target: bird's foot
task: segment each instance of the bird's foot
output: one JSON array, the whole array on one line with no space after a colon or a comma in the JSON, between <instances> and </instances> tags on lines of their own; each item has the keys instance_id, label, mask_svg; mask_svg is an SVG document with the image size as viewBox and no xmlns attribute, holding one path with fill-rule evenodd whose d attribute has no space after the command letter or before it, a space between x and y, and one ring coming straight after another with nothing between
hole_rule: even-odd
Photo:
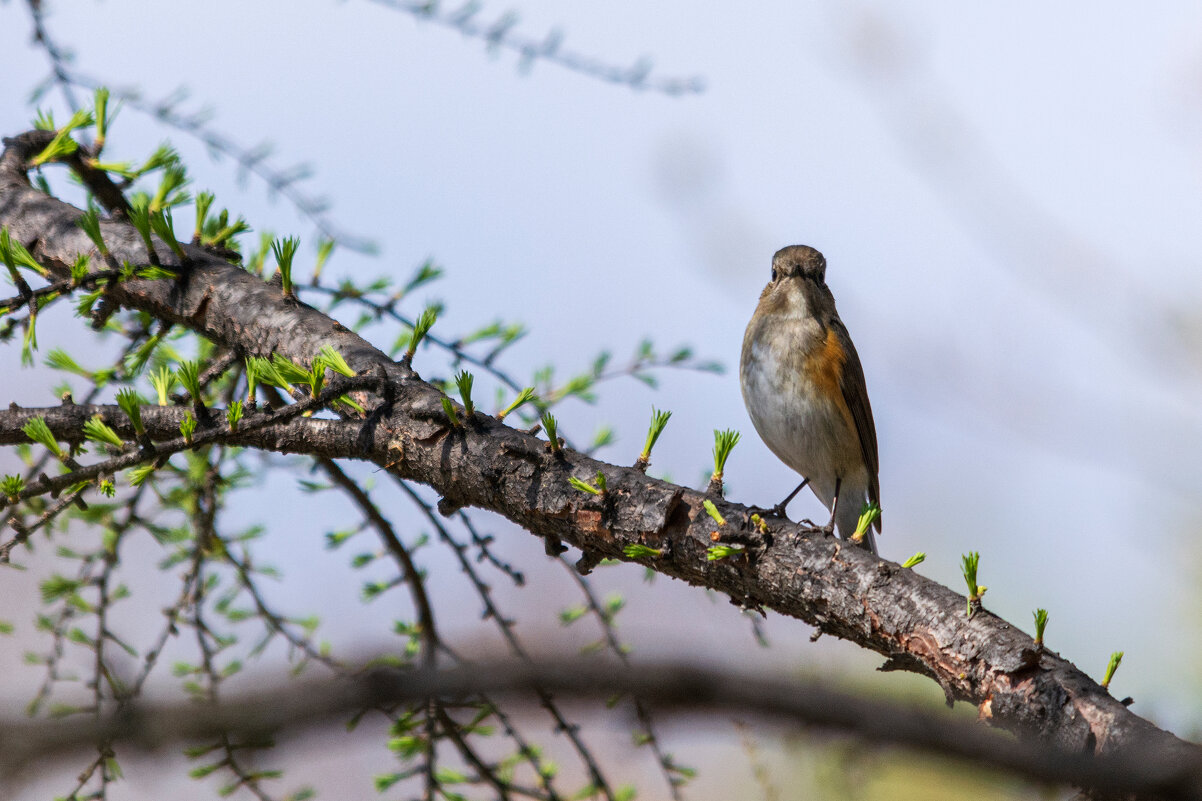
<instances>
[{"instance_id":1,"label":"bird's foot","mask_svg":"<svg viewBox=\"0 0 1202 801\"><path fill-rule=\"evenodd\" d=\"M778 504L772 507L767 507L753 506L749 507L749 515L758 515L762 517L769 517L786 520L785 508L784 504Z\"/></svg>"},{"instance_id":2,"label":"bird's foot","mask_svg":"<svg viewBox=\"0 0 1202 801\"><path fill-rule=\"evenodd\" d=\"M822 533L824 536L829 537L834 535L835 529L833 521L823 526L816 523L808 518L801 521L802 524L807 526L813 531Z\"/></svg>"}]
</instances>

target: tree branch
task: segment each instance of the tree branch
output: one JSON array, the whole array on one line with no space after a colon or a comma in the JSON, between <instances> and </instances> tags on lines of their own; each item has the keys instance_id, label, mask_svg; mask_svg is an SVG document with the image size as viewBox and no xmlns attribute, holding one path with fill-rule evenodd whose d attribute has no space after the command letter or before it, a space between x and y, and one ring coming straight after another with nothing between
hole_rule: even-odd
<instances>
[{"instance_id":1,"label":"tree branch","mask_svg":"<svg viewBox=\"0 0 1202 801\"><path fill-rule=\"evenodd\" d=\"M749 508L720 501L723 539L752 543L741 556L712 561L705 558L717 526L704 509L705 494L643 475L636 469L607 464L566 448L552 454L543 441L480 414L468 419L457 404L461 425L452 425L442 408L443 393L325 314L284 295L279 288L202 249L186 246L183 265L166 246L158 249L165 266L180 275L177 279L124 281L107 290L109 301L189 328L238 353L264 356L279 353L305 365L326 345L334 347L360 375L379 376L382 400L366 422L309 421L329 428L330 457L350 456L372 460L401 478L426 483L444 496L443 509L475 506L497 512L538 536L563 540L592 555L626 560L624 547L638 543L658 550L659 555L636 560L662 573L725 593L743 607L774 609L888 657L885 668L911 670L935 678L949 698L973 702L982 719L1024 735L1035 733L1068 753L1121 755L1154 751L1169 759L1198 760L1202 751L1138 717L1080 670L1054 653L1036 648L1030 637L987 611L966 620L964 597L920 575L803 526L774 521L763 535L749 522ZM57 279L94 246L74 223L82 212L29 186L26 161L37 152L38 131L8 140L0 164L0 220ZM131 226L110 221L101 228L116 262L147 263L146 249ZM608 491L598 496L578 491L567 482L570 476L590 480L604 472Z\"/></svg>"},{"instance_id":2,"label":"tree branch","mask_svg":"<svg viewBox=\"0 0 1202 801\"><path fill-rule=\"evenodd\" d=\"M492 50L503 48L518 55L520 68L527 69L537 61L544 61L583 75L633 89L657 91L671 96L698 93L704 90L704 81L698 77L681 78L653 76L651 60L641 58L629 67L614 66L599 58L582 55L562 48L563 34L553 29L541 40L514 32L519 20L515 12L506 12L489 24L478 20L480 5L470 1L455 9L442 10L438 4L417 0L371 0L376 4L412 15L422 22L428 22L450 28L465 37L481 40Z\"/></svg>"},{"instance_id":3,"label":"tree branch","mask_svg":"<svg viewBox=\"0 0 1202 801\"><path fill-rule=\"evenodd\" d=\"M1151 749L1136 748L1118 756L1091 756L1003 736L969 721L922 707L860 697L816 683L667 662L638 664L631 668L600 664L593 659L570 658L529 663L478 660L466 668L440 671L381 670L349 679L340 677L267 684L216 703L129 704L118 713L101 718L35 722L22 718L0 719L0 775L24 769L37 760L103 743L123 742L129 747L152 750L176 741L202 741L221 736L261 737L272 732L337 722L366 709L435 697L449 702L483 693L532 703L538 692L547 691L600 702L615 693L628 694L660 712L728 711L778 724L800 724L853 735L871 743L888 744L962 758L1036 780L1105 788L1109 792L1164 799L1202 799L1202 762Z\"/></svg>"},{"instance_id":4,"label":"tree branch","mask_svg":"<svg viewBox=\"0 0 1202 801\"><path fill-rule=\"evenodd\" d=\"M44 474L15 495L18 500L48 493L55 494L79 482L112 475L120 470L164 458L195 447L220 442L282 452L324 456L357 457L360 424L348 425L340 421L300 417L304 412L320 409L341 397L352 387L376 386L380 381L372 377L358 376L333 382L316 397L265 413L246 415L236 431L221 425L211 425L200 430L189 439L181 436L179 425L190 408L142 406L143 422L149 441L138 448L130 441L124 451L102 461L84 466L70 459L71 470L53 477ZM132 423L118 406L64 404L59 407L24 409L12 404L8 410L0 413L0 444L15 444L29 441L22 428L31 420L41 417L56 438L75 443L83 441L82 427L87 420L97 416L116 431L132 439L136 436ZM0 508L9 499L0 498Z\"/></svg>"}]
</instances>

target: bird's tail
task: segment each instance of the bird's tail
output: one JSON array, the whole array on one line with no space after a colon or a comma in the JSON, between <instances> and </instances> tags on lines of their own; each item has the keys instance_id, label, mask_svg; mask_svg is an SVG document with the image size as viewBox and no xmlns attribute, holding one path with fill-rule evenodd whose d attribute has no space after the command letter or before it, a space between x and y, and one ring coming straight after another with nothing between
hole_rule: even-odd
<instances>
[{"instance_id":1,"label":"bird's tail","mask_svg":"<svg viewBox=\"0 0 1202 801\"><path fill-rule=\"evenodd\" d=\"M861 503L858 495L850 494L846 497L840 497L836 518L836 527L841 538L845 540L852 540L858 524L861 511L860 507ZM879 556L875 539L874 529L879 530L879 517L867 530L859 544L869 550L875 555Z\"/></svg>"}]
</instances>

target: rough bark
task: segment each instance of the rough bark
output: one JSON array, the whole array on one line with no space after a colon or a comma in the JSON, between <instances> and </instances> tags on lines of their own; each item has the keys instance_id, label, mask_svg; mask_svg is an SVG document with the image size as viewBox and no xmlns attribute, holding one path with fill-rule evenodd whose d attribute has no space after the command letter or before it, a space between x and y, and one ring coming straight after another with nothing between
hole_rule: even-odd
<instances>
[{"instance_id":1,"label":"rough bark","mask_svg":"<svg viewBox=\"0 0 1202 801\"><path fill-rule=\"evenodd\" d=\"M1016 732L1044 737L1070 753L1158 752L1168 763L1198 764L1202 751L1138 717L1085 674L1053 652L1038 650L1029 636L985 610L966 620L964 597L912 571L799 525L771 521L766 537L754 531L747 508L715 499L727 522L720 533L723 539L750 543L746 556L709 562L705 556L718 527L705 511L701 492L648 477L637 469L604 463L568 449L553 454L545 442L481 414L457 428L444 417L440 391L325 314L283 295L279 288L200 248L187 245L184 265L164 246L155 248L162 263L180 274L178 280L130 280L108 290L108 301L186 326L237 353L266 356L277 352L306 365L325 344L336 348L359 373L379 376L381 391L367 422L322 422L322 431L259 445L286 451L371 460L403 477L429 485L443 496L442 510L471 506L492 510L551 543L561 540L585 551L586 562L601 557L624 559L623 547L636 543L663 550L660 557L637 560L663 574L722 592L741 605L775 610L888 657L885 668L916 671L936 679L949 698L974 703L983 720ZM75 222L81 211L29 186L24 163L45 138L33 132L9 141L0 162L0 222L59 278L81 253L91 253L95 270L106 267ZM131 226L113 221L101 227L116 262L147 263L147 251ZM598 471L605 474L609 492L596 497L570 487L569 475L591 481ZM19 411L0 417L0 441L12 441Z\"/></svg>"}]
</instances>

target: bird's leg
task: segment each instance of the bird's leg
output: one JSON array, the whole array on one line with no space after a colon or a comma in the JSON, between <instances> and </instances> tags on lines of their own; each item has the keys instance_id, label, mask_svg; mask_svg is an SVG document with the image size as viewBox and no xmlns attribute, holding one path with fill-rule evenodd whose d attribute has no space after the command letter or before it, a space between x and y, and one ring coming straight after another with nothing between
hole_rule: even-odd
<instances>
[{"instance_id":1,"label":"bird's leg","mask_svg":"<svg viewBox=\"0 0 1202 801\"><path fill-rule=\"evenodd\" d=\"M800 491L809 483L810 479L806 477L784 500L772 507L752 507L752 513L765 514L775 517L784 519L787 506Z\"/></svg>"},{"instance_id":2,"label":"bird's leg","mask_svg":"<svg viewBox=\"0 0 1202 801\"><path fill-rule=\"evenodd\" d=\"M809 482L810 478L804 478L802 482L782 501L775 506L771 511L774 516L784 518L786 507L795 497Z\"/></svg>"},{"instance_id":3,"label":"bird's leg","mask_svg":"<svg viewBox=\"0 0 1202 801\"><path fill-rule=\"evenodd\" d=\"M823 529L824 533L829 534L834 534L835 520L839 498L841 483L841 478L837 477L834 496L831 509L831 517L829 522Z\"/></svg>"}]
</instances>

